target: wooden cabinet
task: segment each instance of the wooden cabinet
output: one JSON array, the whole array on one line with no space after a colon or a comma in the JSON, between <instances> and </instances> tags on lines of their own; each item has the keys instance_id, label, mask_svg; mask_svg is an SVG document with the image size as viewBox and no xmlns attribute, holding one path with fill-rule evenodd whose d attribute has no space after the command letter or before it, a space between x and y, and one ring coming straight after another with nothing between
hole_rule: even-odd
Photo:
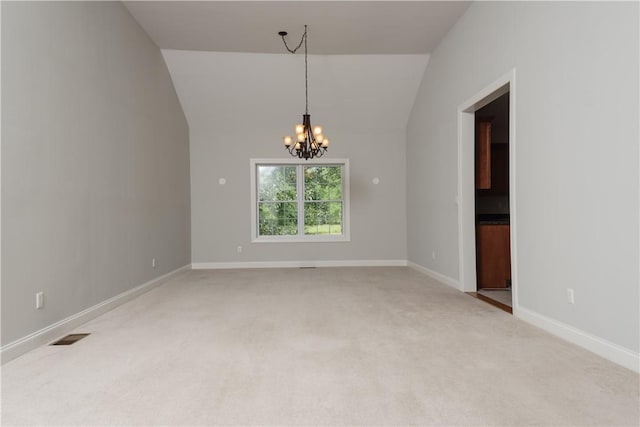
<instances>
[{"instance_id":1,"label":"wooden cabinet","mask_svg":"<svg viewBox=\"0 0 640 427\"><path fill-rule=\"evenodd\" d=\"M487 288L507 288L507 281L511 279L510 246L510 226L505 224L478 224L476 227L476 259L477 279L478 289Z\"/></svg>"},{"instance_id":2,"label":"wooden cabinet","mask_svg":"<svg viewBox=\"0 0 640 427\"><path fill-rule=\"evenodd\" d=\"M488 120L480 120L477 122L476 145L476 189L490 189L491 187L491 136L491 122Z\"/></svg>"},{"instance_id":3,"label":"wooden cabinet","mask_svg":"<svg viewBox=\"0 0 640 427\"><path fill-rule=\"evenodd\" d=\"M502 143L495 143L491 145L491 187L490 194L497 195L509 195L509 145Z\"/></svg>"},{"instance_id":4,"label":"wooden cabinet","mask_svg":"<svg viewBox=\"0 0 640 427\"><path fill-rule=\"evenodd\" d=\"M495 143L492 139L492 118L479 118L476 123L476 140L475 149L476 161L475 165L476 179L476 190L482 190L491 195L505 195L509 193L509 143Z\"/></svg>"}]
</instances>

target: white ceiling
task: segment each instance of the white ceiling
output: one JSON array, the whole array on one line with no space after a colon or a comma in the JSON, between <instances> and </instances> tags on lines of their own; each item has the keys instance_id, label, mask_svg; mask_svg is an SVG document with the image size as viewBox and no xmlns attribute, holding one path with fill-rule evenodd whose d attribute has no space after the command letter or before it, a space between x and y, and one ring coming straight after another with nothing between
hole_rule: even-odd
<instances>
[{"instance_id":1,"label":"white ceiling","mask_svg":"<svg viewBox=\"0 0 640 427\"><path fill-rule=\"evenodd\" d=\"M128 1L124 3L134 17L161 49L199 50L225 52L287 53L277 32L283 30L289 32L289 45L296 45L299 41L306 23L309 27L308 46L309 54L424 54L432 51L469 5L470 1Z\"/></svg>"}]
</instances>

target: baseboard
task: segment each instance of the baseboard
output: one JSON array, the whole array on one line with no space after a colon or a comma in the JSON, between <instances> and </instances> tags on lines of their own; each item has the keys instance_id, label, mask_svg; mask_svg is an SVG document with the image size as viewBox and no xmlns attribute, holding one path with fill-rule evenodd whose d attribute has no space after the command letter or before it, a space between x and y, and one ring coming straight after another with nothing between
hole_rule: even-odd
<instances>
[{"instance_id":1,"label":"baseboard","mask_svg":"<svg viewBox=\"0 0 640 427\"><path fill-rule=\"evenodd\" d=\"M566 324L550 318L528 309L519 306L513 312L514 316L524 321L540 328L554 335L588 350L608 360L627 368L640 373L640 354L621 346L598 337Z\"/></svg>"},{"instance_id":2,"label":"baseboard","mask_svg":"<svg viewBox=\"0 0 640 427\"><path fill-rule=\"evenodd\" d=\"M159 277L153 279L141 285L117 295L80 312L55 323L17 340L0 347L0 356L2 364L14 359L27 352L52 341L68 333L77 327L98 316L105 313L130 300L154 288L161 284L163 280L182 271L190 269L190 265L186 265Z\"/></svg>"},{"instance_id":3,"label":"baseboard","mask_svg":"<svg viewBox=\"0 0 640 427\"><path fill-rule=\"evenodd\" d=\"M569 342L573 343L606 359L636 372L640 372L640 354L628 349L563 323L547 317L521 306L514 306L512 315L526 322L542 329ZM458 281L442 274L409 261L407 263L408 267L412 268L432 278L462 291L462 289Z\"/></svg>"},{"instance_id":4,"label":"baseboard","mask_svg":"<svg viewBox=\"0 0 640 427\"><path fill-rule=\"evenodd\" d=\"M401 266L407 266L407 260L333 260L321 261L316 260L312 261L280 261L258 262L198 262L191 265L193 269L243 269L266 268L289 268L312 267L378 267Z\"/></svg>"},{"instance_id":5,"label":"baseboard","mask_svg":"<svg viewBox=\"0 0 640 427\"><path fill-rule=\"evenodd\" d=\"M416 270L436 280L452 287L458 290L463 290L458 280L454 279L450 277L437 272L407 260L407 265L411 268Z\"/></svg>"}]
</instances>

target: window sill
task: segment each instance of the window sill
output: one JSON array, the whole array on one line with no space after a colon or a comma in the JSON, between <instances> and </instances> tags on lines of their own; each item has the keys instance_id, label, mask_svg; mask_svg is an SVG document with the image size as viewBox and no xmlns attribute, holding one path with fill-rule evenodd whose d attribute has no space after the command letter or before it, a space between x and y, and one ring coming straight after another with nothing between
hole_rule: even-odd
<instances>
[{"instance_id":1,"label":"window sill","mask_svg":"<svg viewBox=\"0 0 640 427\"><path fill-rule=\"evenodd\" d=\"M344 242L350 242L350 236L310 236L306 237L288 236L264 236L252 239L252 243L321 243Z\"/></svg>"}]
</instances>

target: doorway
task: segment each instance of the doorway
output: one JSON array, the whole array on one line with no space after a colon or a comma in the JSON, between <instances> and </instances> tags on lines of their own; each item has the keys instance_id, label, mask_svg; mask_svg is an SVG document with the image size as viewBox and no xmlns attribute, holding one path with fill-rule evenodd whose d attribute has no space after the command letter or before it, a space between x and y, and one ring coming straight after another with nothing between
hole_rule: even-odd
<instances>
[{"instance_id":1,"label":"doorway","mask_svg":"<svg viewBox=\"0 0 640 427\"><path fill-rule=\"evenodd\" d=\"M456 201L458 205L459 249L459 268L460 286L464 292L473 293L491 288L510 289L512 310L514 315L518 316L517 275L517 231L515 193L516 164L515 159L516 149L515 126L515 68L486 87L460 106L458 112L458 196ZM476 114L479 121L493 122L494 130L499 132L501 141L495 140L496 144L491 144L494 134L487 144L486 150L491 154L491 145L504 144L506 145L494 148L495 157L506 157L506 169L502 159L497 162L504 168L493 173L500 175L500 181L492 184L492 188L477 189L476 184ZM506 267L507 274L500 279L492 279L493 285L482 277L486 268L484 260L476 251L477 245L484 246L485 236L477 235L478 218L482 220L482 225L503 226L499 233L502 244L500 260L508 260ZM506 125L495 123L496 115L490 110L500 105L502 109L507 108L507 112L501 120L506 120ZM489 237L489 241L495 241L495 237ZM501 272L505 272L505 266L501 266ZM490 107L494 100L498 102Z\"/></svg>"},{"instance_id":2,"label":"doorway","mask_svg":"<svg viewBox=\"0 0 640 427\"><path fill-rule=\"evenodd\" d=\"M512 306L511 283L509 177L509 91L475 112L475 199L476 273L477 293L483 300L490 299L499 307L509 312Z\"/></svg>"}]
</instances>

